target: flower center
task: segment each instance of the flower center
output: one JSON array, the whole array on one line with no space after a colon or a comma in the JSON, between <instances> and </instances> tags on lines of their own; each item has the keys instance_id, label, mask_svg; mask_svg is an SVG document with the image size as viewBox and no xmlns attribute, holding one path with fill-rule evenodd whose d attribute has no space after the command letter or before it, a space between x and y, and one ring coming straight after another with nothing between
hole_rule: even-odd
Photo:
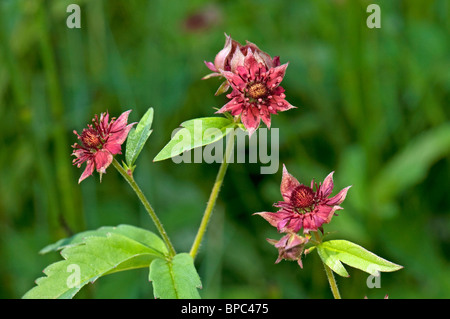
<instances>
[{"instance_id":1,"label":"flower center","mask_svg":"<svg viewBox=\"0 0 450 319\"><path fill-rule=\"evenodd\" d=\"M255 82L257 83L250 84L250 85L248 88L248 94L251 98L256 99L258 99L266 96L268 92L267 91L267 87L263 84L259 82Z\"/></svg>"},{"instance_id":2,"label":"flower center","mask_svg":"<svg viewBox=\"0 0 450 319\"><path fill-rule=\"evenodd\" d=\"M81 138L82 142L86 147L91 148L98 148L102 143L100 137L97 132L93 129L86 129L82 131Z\"/></svg>"},{"instance_id":3,"label":"flower center","mask_svg":"<svg viewBox=\"0 0 450 319\"><path fill-rule=\"evenodd\" d=\"M314 193L312 189L311 188L304 185L298 185L293 191L291 195L291 201L292 205L296 208L306 208L311 207L314 203Z\"/></svg>"}]
</instances>

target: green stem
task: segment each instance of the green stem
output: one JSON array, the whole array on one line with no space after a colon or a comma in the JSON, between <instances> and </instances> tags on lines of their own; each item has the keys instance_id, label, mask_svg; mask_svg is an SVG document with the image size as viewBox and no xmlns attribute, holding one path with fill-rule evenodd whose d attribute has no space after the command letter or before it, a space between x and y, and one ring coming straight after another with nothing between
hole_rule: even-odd
<instances>
[{"instance_id":1,"label":"green stem","mask_svg":"<svg viewBox=\"0 0 450 319\"><path fill-rule=\"evenodd\" d=\"M129 184L136 194L141 201L149 215L150 216L163 239L169 251L170 256L175 256L176 254L175 250L162 224L158 218L152 207L143 193L135 181L132 175L129 175L125 169L120 165L116 159L113 159L113 165L125 179Z\"/></svg>"},{"instance_id":2,"label":"green stem","mask_svg":"<svg viewBox=\"0 0 450 319\"><path fill-rule=\"evenodd\" d=\"M333 272L330 267L329 267L324 263L323 263L325 270L329 283L334 299L341 299L341 297L339 291ZM317 242L320 244L322 241L318 232L313 232L314 236Z\"/></svg>"},{"instance_id":3,"label":"green stem","mask_svg":"<svg viewBox=\"0 0 450 319\"><path fill-rule=\"evenodd\" d=\"M330 286L334 299L341 299L341 298L337 284L332 271L325 263L324 265L326 273Z\"/></svg>"},{"instance_id":4,"label":"green stem","mask_svg":"<svg viewBox=\"0 0 450 319\"><path fill-rule=\"evenodd\" d=\"M201 223L194 241L190 251L190 254L194 260L195 259L203 237L212 214L213 209L219 193L228 166L228 162L231 151L234 145L235 129L230 133L230 134L225 153L223 160L220 167L208 201Z\"/></svg>"}]
</instances>

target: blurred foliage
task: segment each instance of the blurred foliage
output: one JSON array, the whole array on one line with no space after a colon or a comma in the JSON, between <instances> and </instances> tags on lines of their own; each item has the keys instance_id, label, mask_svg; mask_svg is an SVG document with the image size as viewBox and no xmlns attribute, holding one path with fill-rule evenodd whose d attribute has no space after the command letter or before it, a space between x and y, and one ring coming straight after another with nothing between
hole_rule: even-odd
<instances>
[{"instance_id":1,"label":"blurred foliage","mask_svg":"<svg viewBox=\"0 0 450 319\"><path fill-rule=\"evenodd\" d=\"M425 1L418 0L220 1L141 1L1 0L0 5L0 260L0 298L19 298L32 287L46 265L61 258L58 254L37 255L42 247L75 232L123 223L155 229L133 193L115 170L110 168L100 184L97 174L78 185L77 180L82 171L71 164L71 146L76 140L73 130L82 130L95 114L107 111L116 116L128 109L133 109L129 120L137 121L151 105L155 110L152 134L137 163L136 178L163 222L178 251L188 251L192 242L218 169L219 164L174 164L171 160L155 163L151 161L167 142L173 130L184 120L210 115L227 101L225 96L214 97L220 80L201 81L201 77L209 73L203 61L211 61L224 44L224 31L240 42L251 41L273 56L280 55L282 63L290 62L283 84L289 102L299 108L273 117L272 126L280 128L280 160L299 181L321 180L334 169L336 190L352 184L344 208L325 230L335 232L329 237L351 240L387 259L404 266L402 271L381 274L381 289L367 289L365 273L349 268L350 278L337 278L343 298L383 298L386 293L392 298L450 298L450 212L448 194L450 187L450 113L449 102L450 80L449 2L445 0ZM274 263L278 253L265 239L282 237L266 222L252 213L260 211L274 211L272 204L280 199L281 170L272 175L260 175L260 164L231 164L197 262L203 283L202 297L210 298L331 298L323 268L316 253L306 256L303 271L293 262ZM148 269L106 276L80 292L80 298L152 298L151 287L147 279ZM67 7L71 2L81 5L82 29L66 28ZM381 6L381 29L370 29L366 27L367 5L375 2Z\"/></svg>"}]
</instances>

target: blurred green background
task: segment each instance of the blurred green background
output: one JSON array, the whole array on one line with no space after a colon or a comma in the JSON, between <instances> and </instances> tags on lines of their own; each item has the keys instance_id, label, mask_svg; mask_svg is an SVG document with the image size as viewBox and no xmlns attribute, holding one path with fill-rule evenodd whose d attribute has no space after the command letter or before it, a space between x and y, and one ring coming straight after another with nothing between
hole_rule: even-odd
<instances>
[{"instance_id":1,"label":"blurred green background","mask_svg":"<svg viewBox=\"0 0 450 319\"><path fill-rule=\"evenodd\" d=\"M248 39L273 56L280 55L282 63L290 62L283 84L288 101L299 108L272 117L272 127L280 128L280 164L285 163L289 171L301 181L322 180L330 171L335 170L335 191L353 184L340 214L324 230L337 232L329 237L351 240L387 259L404 266L399 272L381 274L381 288L369 289L366 285L367 274L349 267L350 278L337 278L343 298L384 298L450 298L450 181L450 113L449 102L450 80L449 4L447 0L425 1L358 1L354 0L314 1L126 1L0 0L0 298L19 298L32 287L46 265L61 258L59 254L38 255L42 247L72 233L107 225L130 224L154 230L153 225L132 191L115 170L110 168L100 184L97 174L78 185L82 170L72 165L71 146L76 140L73 130L81 131L95 114L108 110L114 117L131 108L130 121L137 121L150 106L155 110L154 131L137 163L136 178L163 222L178 252L189 251L220 164L176 164L169 160L155 163L151 161L168 141L173 130L184 120L211 115L227 101L225 96L214 97L214 93L221 82L215 78L202 82L201 77L210 73L202 61L211 61L224 44L224 31L242 44ZM306 256L302 271L295 262L274 263L278 253L265 239L282 237L267 222L252 213L262 211L276 211L271 205L280 200L281 169L274 175L259 175L260 164L232 164L229 168L213 217L196 263L203 282L202 297L207 298L332 298L323 268L316 253ZM147 279L148 270L142 269L107 276L82 290L78 298L152 298L151 285ZM381 29L370 29L366 27L367 7L372 2L381 6ZM81 6L81 29L66 28L67 6L75 2Z\"/></svg>"}]
</instances>

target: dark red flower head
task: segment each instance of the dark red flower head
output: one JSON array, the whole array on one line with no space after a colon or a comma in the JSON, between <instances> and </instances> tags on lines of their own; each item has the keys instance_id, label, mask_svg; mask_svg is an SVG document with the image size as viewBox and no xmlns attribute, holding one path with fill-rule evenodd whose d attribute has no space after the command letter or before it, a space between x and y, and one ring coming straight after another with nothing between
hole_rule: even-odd
<instances>
[{"instance_id":1,"label":"dark red flower head","mask_svg":"<svg viewBox=\"0 0 450 319\"><path fill-rule=\"evenodd\" d=\"M74 129L74 133L82 143L80 144L76 143L71 147L75 148L72 154L77 157L73 160L74 165L80 167L82 163L86 162L86 167L78 182L79 183L92 174L95 168L100 174L100 178L103 173L106 173L106 169L111 163L113 159L113 155L121 153L121 145L125 140L131 128L135 123L127 124L128 116L131 110L121 113L118 119L112 118L109 123L109 116L108 112L101 114L99 119L96 114L93 120L93 124L89 124L82 132L80 136Z\"/></svg>"},{"instance_id":2,"label":"dark red flower head","mask_svg":"<svg viewBox=\"0 0 450 319\"><path fill-rule=\"evenodd\" d=\"M346 187L333 197L329 198L332 192L334 186L333 181L333 171L324 179L323 183L318 185L312 181L310 186L300 184L296 178L289 174L285 166L283 164L283 175L280 190L284 200L273 204L280 209L277 213L267 212L257 213L269 222L272 226L276 227L281 232L291 232L296 233L303 228L303 232L316 231L324 224L329 223L337 210L344 209L339 205L345 200L348 190L351 186Z\"/></svg>"}]
</instances>

